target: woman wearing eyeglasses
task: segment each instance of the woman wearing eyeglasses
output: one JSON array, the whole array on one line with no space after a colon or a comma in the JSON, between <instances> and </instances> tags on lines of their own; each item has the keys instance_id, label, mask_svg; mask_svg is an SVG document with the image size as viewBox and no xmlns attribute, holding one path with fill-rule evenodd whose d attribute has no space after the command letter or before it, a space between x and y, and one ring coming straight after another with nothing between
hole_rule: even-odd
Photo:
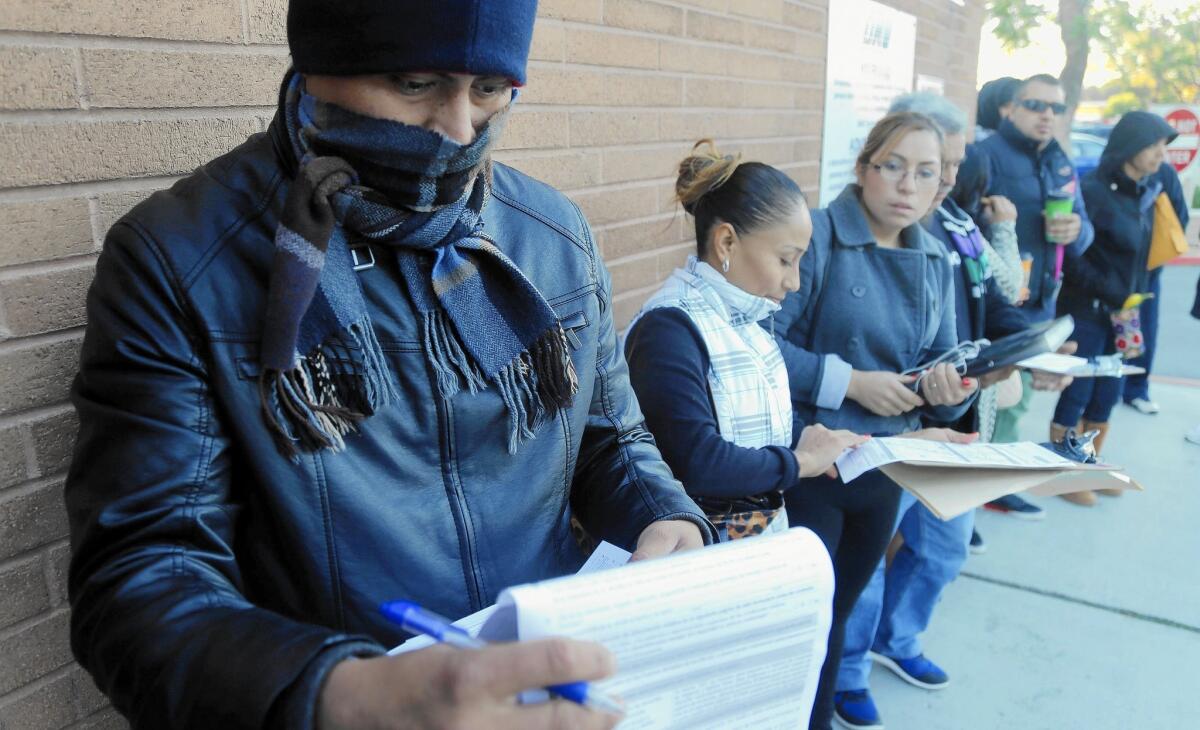
<instances>
[{"instance_id":1,"label":"woman wearing eyeglasses","mask_svg":"<svg viewBox=\"0 0 1200 730\"><path fill-rule=\"evenodd\" d=\"M787 367L797 427L814 423L858 433L894 436L918 431L923 413L938 422L955 422L965 412L978 385L945 363L931 368L920 377L902 374L957 346L952 270L944 247L921 228L919 221L932 207L941 179L944 137L937 124L922 114L904 112L887 115L874 126L855 164L856 181L825 208L814 211L810 252L801 260L801 289L787 297L775 317L775 332ZM810 727L823 730L832 726L834 682L841 657L845 621L883 554L892 534L900 488L877 470L848 483L825 476L804 479L784 495L790 524L808 527L821 536L833 559L836 584L830 640ZM921 432L922 437L969 442L975 437L939 429Z\"/></svg>"}]
</instances>

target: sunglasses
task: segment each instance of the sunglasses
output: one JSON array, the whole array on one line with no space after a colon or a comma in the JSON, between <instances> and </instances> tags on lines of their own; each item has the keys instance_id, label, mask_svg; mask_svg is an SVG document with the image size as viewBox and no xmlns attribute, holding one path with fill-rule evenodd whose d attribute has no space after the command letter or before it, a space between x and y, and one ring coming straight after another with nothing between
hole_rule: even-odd
<instances>
[{"instance_id":1,"label":"sunglasses","mask_svg":"<svg viewBox=\"0 0 1200 730\"><path fill-rule=\"evenodd\" d=\"M1019 102L1025 108L1039 114L1048 109L1052 110L1055 115L1063 115L1067 109L1066 105L1062 103L1052 102L1048 102L1037 99L1024 99Z\"/></svg>"}]
</instances>

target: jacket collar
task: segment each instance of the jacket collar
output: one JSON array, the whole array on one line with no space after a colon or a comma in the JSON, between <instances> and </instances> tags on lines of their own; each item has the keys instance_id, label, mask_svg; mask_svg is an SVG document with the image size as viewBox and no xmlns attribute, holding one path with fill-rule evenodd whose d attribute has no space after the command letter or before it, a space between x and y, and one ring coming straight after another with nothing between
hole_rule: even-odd
<instances>
[{"instance_id":1,"label":"jacket collar","mask_svg":"<svg viewBox=\"0 0 1200 730\"><path fill-rule=\"evenodd\" d=\"M836 241L843 246L858 247L877 244L867 222L860 198L861 186L851 182L827 208L835 234ZM901 240L906 248L923 252L933 258L942 258L944 254L942 245L926 233L921 224L917 222L901 230Z\"/></svg>"},{"instance_id":2,"label":"jacket collar","mask_svg":"<svg viewBox=\"0 0 1200 730\"><path fill-rule=\"evenodd\" d=\"M1024 135L1008 118L1001 123L998 133L1012 146L1035 157L1046 157L1056 153L1061 153L1061 148L1056 138L1052 138L1044 149L1039 152L1037 142Z\"/></svg>"}]
</instances>

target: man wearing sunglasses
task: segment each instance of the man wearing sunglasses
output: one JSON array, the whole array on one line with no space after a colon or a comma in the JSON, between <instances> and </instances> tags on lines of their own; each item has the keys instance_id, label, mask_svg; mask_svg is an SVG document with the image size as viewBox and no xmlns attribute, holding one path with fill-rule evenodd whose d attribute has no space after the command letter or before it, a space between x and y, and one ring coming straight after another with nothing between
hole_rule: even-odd
<instances>
[{"instance_id":1,"label":"man wearing sunglasses","mask_svg":"<svg viewBox=\"0 0 1200 730\"><path fill-rule=\"evenodd\" d=\"M990 175L989 195L1004 195L1015 204L1018 210L1017 229L1019 251L1032 257L1032 270L1029 283L1030 295L1024 306L1026 317L1033 323L1054 317L1056 299L1061 279L1062 259L1079 257L1092 241L1094 233L1086 212L1072 161L1058 143L1055 134L1066 110L1063 87L1054 76L1039 74L1027 79L1018 87L1009 116L1001 124L996 134L978 143L977 147L987 162ZM1070 196L1073 200L1073 213L1047 217L1044 213L1047 200L1057 196Z\"/></svg>"}]
</instances>

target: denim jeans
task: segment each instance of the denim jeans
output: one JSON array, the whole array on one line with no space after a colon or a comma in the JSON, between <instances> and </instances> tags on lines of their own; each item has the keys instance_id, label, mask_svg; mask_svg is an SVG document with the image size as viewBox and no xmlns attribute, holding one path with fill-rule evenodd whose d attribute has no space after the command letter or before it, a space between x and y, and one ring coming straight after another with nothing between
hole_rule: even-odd
<instances>
[{"instance_id":1,"label":"denim jeans","mask_svg":"<svg viewBox=\"0 0 1200 730\"><path fill-rule=\"evenodd\" d=\"M1087 378L1077 378L1060 395L1053 417L1054 423L1073 428L1082 418L1095 423L1106 423L1121 394L1121 379L1116 377L1091 377ZM1107 312L1094 312L1086 314L1075 314L1076 326L1071 338L1078 343L1077 356L1084 357L1112 354L1116 351L1111 321Z\"/></svg>"},{"instance_id":2,"label":"denim jeans","mask_svg":"<svg viewBox=\"0 0 1200 730\"><path fill-rule=\"evenodd\" d=\"M1143 367L1147 372L1143 374L1126 376L1123 380L1122 398L1127 403L1138 397L1149 400L1149 376L1151 372L1156 345L1158 324L1158 313L1163 266L1150 272L1148 290L1153 293L1154 297L1143 303L1140 309L1140 318L1145 345L1143 354L1128 361L1132 365Z\"/></svg>"},{"instance_id":3,"label":"denim jeans","mask_svg":"<svg viewBox=\"0 0 1200 730\"><path fill-rule=\"evenodd\" d=\"M870 663L866 653L870 650L895 658L906 659L922 653L918 637L927 627L944 587L956 577L966 559L974 520L973 510L951 520L943 522L906 491L902 493L897 519L897 528L905 542L885 572L884 561L880 561L870 581L861 594L846 624L842 658L836 684L837 692L867 689Z\"/></svg>"}]
</instances>

